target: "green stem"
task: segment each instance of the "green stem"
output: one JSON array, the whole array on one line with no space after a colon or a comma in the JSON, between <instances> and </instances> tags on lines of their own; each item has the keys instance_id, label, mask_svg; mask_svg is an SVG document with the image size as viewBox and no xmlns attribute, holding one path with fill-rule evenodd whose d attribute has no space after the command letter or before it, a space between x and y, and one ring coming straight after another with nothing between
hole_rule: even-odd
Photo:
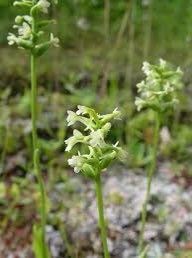
<instances>
[{"instance_id":1,"label":"green stem","mask_svg":"<svg viewBox=\"0 0 192 258\"><path fill-rule=\"evenodd\" d=\"M42 258L48 258L48 251L46 245L45 235L46 219L46 195L43 178L40 172L39 152L39 149L36 149L34 153L34 167L35 173L37 177L39 188L41 198L40 202L40 206L41 224L41 231L42 251Z\"/></svg>"},{"instance_id":2,"label":"green stem","mask_svg":"<svg viewBox=\"0 0 192 258\"><path fill-rule=\"evenodd\" d=\"M40 215L42 235L42 258L48 258L45 237L46 215L46 195L45 188L42 175L40 171L39 152L38 146L37 127L36 122L37 124L37 78L36 63L36 59L35 55L31 52L31 107L32 127L32 132L33 152L33 164L35 173L37 177L40 192L40 196L41 208ZM35 18L33 18L32 26L33 34L36 31Z\"/></svg>"},{"instance_id":3,"label":"green stem","mask_svg":"<svg viewBox=\"0 0 192 258\"><path fill-rule=\"evenodd\" d=\"M135 0L131 0L130 3L130 19L129 32L128 39L129 37L128 55L128 65L126 71L125 78L127 86L128 84L129 90L130 99L133 99L133 86L132 88L133 81L133 77L134 71L133 73L134 67L135 48L135 34L136 26L135 22L137 13L136 12L137 8L136 7L136 2Z\"/></svg>"},{"instance_id":4,"label":"green stem","mask_svg":"<svg viewBox=\"0 0 192 258\"><path fill-rule=\"evenodd\" d=\"M107 45L108 45L110 37L110 3L111 5L110 0L105 0L104 3L104 21L105 37L106 41Z\"/></svg>"},{"instance_id":5,"label":"green stem","mask_svg":"<svg viewBox=\"0 0 192 258\"><path fill-rule=\"evenodd\" d=\"M103 198L102 189L101 178L100 173L95 181L96 194L97 200L98 211L99 219L99 225L101 233L101 238L103 246L104 256L104 258L110 258L110 255L108 250L107 239L107 234L105 220L104 215Z\"/></svg>"},{"instance_id":6,"label":"green stem","mask_svg":"<svg viewBox=\"0 0 192 258\"><path fill-rule=\"evenodd\" d=\"M8 126L6 126L5 129L4 141L3 146L2 152L0 160L1 164L0 162L0 174L2 174L4 169L6 154L8 142Z\"/></svg>"},{"instance_id":7,"label":"green stem","mask_svg":"<svg viewBox=\"0 0 192 258\"><path fill-rule=\"evenodd\" d=\"M35 151L38 147L37 138L37 128L36 124L37 118L37 80L36 61L36 56L31 51L31 110L32 128L32 132L33 150L33 161L35 165ZM35 36L36 30L36 24L34 16L32 19L32 31ZM36 41L34 38L33 42L35 46Z\"/></svg>"},{"instance_id":8,"label":"green stem","mask_svg":"<svg viewBox=\"0 0 192 258\"><path fill-rule=\"evenodd\" d=\"M37 137L37 128L36 124L37 118L37 84L36 67L36 59L34 55L32 53L31 55L31 107L32 125L32 133L33 149L33 153L38 148ZM35 157L33 154L33 161L35 161L34 158Z\"/></svg>"},{"instance_id":9,"label":"green stem","mask_svg":"<svg viewBox=\"0 0 192 258\"><path fill-rule=\"evenodd\" d=\"M160 118L158 113L156 112L155 114L156 118L155 125L154 140L152 154L152 158L151 165L148 172L147 179L147 187L145 199L143 206L142 212L141 229L139 240L139 254L141 254L143 252L144 248L144 236L145 228L147 217L147 208L150 196L151 186L152 181L154 173L156 168L157 158L157 153L159 137L160 123Z\"/></svg>"},{"instance_id":10,"label":"green stem","mask_svg":"<svg viewBox=\"0 0 192 258\"><path fill-rule=\"evenodd\" d=\"M153 4L153 0L149 1L149 6L147 8L146 13L145 11L143 12L144 16L144 43L143 47L144 55L144 60L146 60L148 58L149 54L151 39L152 22L152 18Z\"/></svg>"}]
</instances>

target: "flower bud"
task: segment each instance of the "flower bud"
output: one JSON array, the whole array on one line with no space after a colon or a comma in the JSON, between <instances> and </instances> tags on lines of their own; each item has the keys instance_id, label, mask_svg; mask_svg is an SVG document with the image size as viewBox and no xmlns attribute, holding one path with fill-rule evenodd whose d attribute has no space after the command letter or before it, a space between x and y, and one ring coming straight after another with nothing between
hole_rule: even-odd
<instances>
[{"instance_id":1,"label":"flower bud","mask_svg":"<svg viewBox=\"0 0 192 258\"><path fill-rule=\"evenodd\" d=\"M102 169L102 170L108 167L112 161L116 158L117 154L115 151L112 151L112 152L103 156L101 162L100 160L100 165Z\"/></svg>"},{"instance_id":2,"label":"flower bud","mask_svg":"<svg viewBox=\"0 0 192 258\"><path fill-rule=\"evenodd\" d=\"M121 112L117 110L119 109L117 107L111 114L107 114L107 115L100 116L102 125L103 125L114 119L120 119Z\"/></svg>"},{"instance_id":3,"label":"flower bud","mask_svg":"<svg viewBox=\"0 0 192 258\"><path fill-rule=\"evenodd\" d=\"M24 1L15 1L13 4L13 6L24 7L31 7L32 6L32 2L23 0Z\"/></svg>"},{"instance_id":4,"label":"flower bud","mask_svg":"<svg viewBox=\"0 0 192 258\"><path fill-rule=\"evenodd\" d=\"M51 42L49 41L46 42L38 45L36 45L34 50L33 51L34 54L38 57L42 56L49 48L51 46Z\"/></svg>"},{"instance_id":5,"label":"flower bud","mask_svg":"<svg viewBox=\"0 0 192 258\"><path fill-rule=\"evenodd\" d=\"M18 46L23 48L26 49L32 49L33 47L33 45L31 41L30 40L26 40L19 38L18 38L17 42Z\"/></svg>"},{"instance_id":6,"label":"flower bud","mask_svg":"<svg viewBox=\"0 0 192 258\"><path fill-rule=\"evenodd\" d=\"M95 171L91 165L87 163L85 163L84 165L83 163L82 170L83 174L87 177L91 179L94 179L96 175Z\"/></svg>"},{"instance_id":7,"label":"flower bud","mask_svg":"<svg viewBox=\"0 0 192 258\"><path fill-rule=\"evenodd\" d=\"M49 1L45 0L39 0L37 4L38 9L42 12L46 14L48 13L48 10L51 4L50 5Z\"/></svg>"},{"instance_id":8,"label":"flower bud","mask_svg":"<svg viewBox=\"0 0 192 258\"><path fill-rule=\"evenodd\" d=\"M23 22L24 18L23 16L16 16L15 21L16 24L21 24Z\"/></svg>"}]
</instances>

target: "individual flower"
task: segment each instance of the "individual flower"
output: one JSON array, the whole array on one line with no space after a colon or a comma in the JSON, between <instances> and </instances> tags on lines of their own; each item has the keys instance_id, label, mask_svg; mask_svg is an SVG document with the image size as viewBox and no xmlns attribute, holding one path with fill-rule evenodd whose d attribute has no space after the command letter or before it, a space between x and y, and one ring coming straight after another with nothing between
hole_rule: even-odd
<instances>
[{"instance_id":1,"label":"individual flower","mask_svg":"<svg viewBox=\"0 0 192 258\"><path fill-rule=\"evenodd\" d=\"M50 37L50 41L54 47L59 47L59 42L60 42L58 38L56 37L54 37L54 36L51 32Z\"/></svg>"},{"instance_id":2,"label":"individual flower","mask_svg":"<svg viewBox=\"0 0 192 258\"><path fill-rule=\"evenodd\" d=\"M37 4L41 11L46 14L48 13L48 10L51 4L50 3L48 0L39 0Z\"/></svg>"},{"instance_id":3,"label":"individual flower","mask_svg":"<svg viewBox=\"0 0 192 258\"><path fill-rule=\"evenodd\" d=\"M86 142L88 139L88 137L84 136L81 132L75 129L73 132L73 136L69 138L65 141L66 146L67 144L66 151L70 151L77 143L86 143Z\"/></svg>"},{"instance_id":4,"label":"individual flower","mask_svg":"<svg viewBox=\"0 0 192 258\"><path fill-rule=\"evenodd\" d=\"M85 159L79 155L75 156L71 156L73 157L69 159L68 162L69 165L74 168L74 172L77 173L79 173L81 170L84 163Z\"/></svg>"},{"instance_id":5,"label":"individual flower","mask_svg":"<svg viewBox=\"0 0 192 258\"><path fill-rule=\"evenodd\" d=\"M70 126L76 123L77 122L79 122L85 125L86 126L85 131L89 130L93 131L95 127L95 125L92 121L92 119L89 119L89 118L77 115L78 114L72 111L68 111L67 114L68 114L67 119L68 126Z\"/></svg>"},{"instance_id":6,"label":"individual flower","mask_svg":"<svg viewBox=\"0 0 192 258\"><path fill-rule=\"evenodd\" d=\"M18 42L16 41L18 40L16 36L17 35L15 35L12 33L8 33L7 40L8 40L8 44L11 45L13 45Z\"/></svg>"},{"instance_id":7,"label":"individual flower","mask_svg":"<svg viewBox=\"0 0 192 258\"><path fill-rule=\"evenodd\" d=\"M78 110L76 112L77 115L80 115L89 114L90 109L88 107L79 105L77 106Z\"/></svg>"},{"instance_id":8,"label":"individual flower","mask_svg":"<svg viewBox=\"0 0 192 258\"><path fill-rule=\"evenodd\" d=\"M20 37L24 39L28 39L30 38L32 33L30 25L26 22L22 22L24 23L20 26L16 25L14 25L14 28L18 28L18 33Z\"/></svg>"},{"instance_id":9,"label":"individual flower","mask_svg":"<svg viewBox=\"0 0 192 258\"><path fill-rule=\"evenodd\" d=\"M111 114L101 115L99 117L101 121L102 124L105 124L114 119L117 120L115 119L120 119L121 113L118 109L119 108L115 108L113 112Z\"/></svg>"},{"instance_id":10,"label":"individual flower","mask_svg":"<svg viewBox=\"0 0 192 258\"><path fill-rule=\"evenodd\" d=\"M67 115L67 120L68 126L69 126L73 125L77 120L78 122L78 117L76 113L72 111L68 110L70 111L67 111L68 117Z\"/></svg>"},{"instance_id":11,"label":"individual flower","mask_svg":"<svg viewBox=\"0 0 192 258\"><path fill-rule=\"evenodd\" d=\"M136 97L135 104L137 106L137 110L140 111L141 111L141 109L145 107L146 103L147 102L142 99L138 97Z\"/></svg>"},{"instance_id":12,"label":"individual flower","mask_svg":"<svg viewBox=\"0 0 192 258\"><path fill-rule=\"evenodd\" d=\"M142 70L146 76L150 76L151 72L152 72L151 67L151 65L147 62L143 62L143 65Z\"/></svg>"},{"instance_id":13,"label":"individual flower","mask_svg":"<svg viewBox=\"0 0 192 258\"><path fill-rule=\"evenodd\" d=\"M23 18L28 24L32 24L32 17L28 15L24 15Z\"/></svg>"},{"instance_id":14,"label":"individual flower","mask_svg":"<svg viewBox=\"0 0 192 258\"><path fill-rule=\"evenodd\" d=\"M100 147L104 146L105 144L103 131L100 129L97 130L90 133L90 145L93 147L99 146Z\"/></svg>"}]
</instances>

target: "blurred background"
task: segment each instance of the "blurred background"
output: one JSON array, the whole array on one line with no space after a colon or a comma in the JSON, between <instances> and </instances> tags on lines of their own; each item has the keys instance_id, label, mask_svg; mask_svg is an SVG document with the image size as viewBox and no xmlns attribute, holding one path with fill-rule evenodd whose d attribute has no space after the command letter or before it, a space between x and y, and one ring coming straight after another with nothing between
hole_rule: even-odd
<instances>
[{"instance_id":1,"label":"blurred background","mask_svg":"<svg viewBox=\"0 0 192 258\"><path fill-rule=\"evenodd\" d=\"M99 113L108 113L118 106L122 113L122 120L115 125L109 138L112 142L118 141L130 155L126 164L115 164L104 178L104 187L106 187L106 204L109 223L109 234L112 257L134 258L137 242L139 220L146 180L146 169L151 159L150 151L153 135L153 115L150 111L137 112L134 103L136 92L136 85L143 77L141 70L143 61L157 62L161 57L176 66L180 66L184 73L184 89L180 96L180 104L175 112L168 112L161 133L161 141L159 147L158 170L149 210L150 220L147 226L146 241L152 244L149 257L160 258L169 257L192 258L192 207L191 203L192 193L192 129L192 81L191 77L192 67L192 0L186 0L117 0L60 0L57 7L52 6L50 16L57 20L57 24L51 26L51 30L60 38L61 44L60 48L51 50L39 60L38 73L38 132L42 151L41 162L49 196L49 215L47 229L47 236L54 257L88 257L92 258L101 257L100 244L98 238L94 197L91 184L79 176L74 175L67 165L68 154L64 154L64 140L71 133L66 124L66 110L75 110L78 104L94 107ZM37 186L33 175L31 157L30 88L29 54L14 47L8 47L7 34L13 30L12 26L18 10L12 7L12 1L0 0L0 148L0 254L0 258L33 257L31 253L31 234L33 222L38 221L36 208L38 201Z\"/></svg>"}]
</instances>

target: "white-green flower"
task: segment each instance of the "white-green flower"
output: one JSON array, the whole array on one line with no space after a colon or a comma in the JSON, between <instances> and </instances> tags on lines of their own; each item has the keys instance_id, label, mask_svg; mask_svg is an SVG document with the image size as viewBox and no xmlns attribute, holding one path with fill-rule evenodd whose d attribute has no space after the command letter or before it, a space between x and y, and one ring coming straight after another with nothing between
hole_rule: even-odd
<instances>
[{"instance_id":1,"label":"white-green flower","mask_svg":"<svg viewBox=\"0 0 192 258\"><path fill-rule=\"evenodd\" d=\"M68 114L67 119L68 126L70 126L76 123L77 122L79 122L85 125L87 127L83 130L88 131L86 130L94 131L95 125L92 121L93 120L86 117L81 116L76 113L72 111L68 111L67 114Z\"/></svg>"},{"instance_id":2,"label":"white-green flower","mask_svg":"<svg viewBox=\"0 0 192 258\"><path fill-rule=\"evenodd\" d=\"M91 119L92 117L95 121L95 119L99 119L98 116L98 115L95 111L94 109L84 106L80 105L77 106L78 110L76 112L77 115L83 115L88 114Z\"/></svg>"},{"instance_id":3,"label":"white-green flower","mask_svg":"<svg viewBox=\"0 0 192 258\"><path fill-rule=\"evenodd\" d=\"M46 14L48 13L48 10L51 4L50 3L48 0L39 0L37 5L38 5L41 11Z\"/></svg>"},{"instance_id":4,"label":"white-green flower","mask_svg":"<svg viewBox=\"0 0 192 258\"><path fill-rule=\"evenodd\" d=\"M78 143L86 143L88 139L88 137L83 135L81 132L75 129L73 132L73 136L69 138L65 141L65 143L67 146L65 150L68 152L69 151Z\"/></svg>"},{"instance_id":5,"label":"white-green flower","mask_svg":"<svg viewBox=\"0 0 192 258\"><path fill-rule=\"evenodd\" d=\"M32 24L32 17L28 15L24 15L23 17L26 22L30 24Z\"/></svg>"},{"instance_id":6,"label":"white-green flower","mask_svg":"<svg viewBox=\"0 0 192 258\"><path fill-rule=\"evenodd\" d=\"M116 120L120 119L121 113L118 109L119 108L115 108L113 112L111 114L101 115L99 117L100 119L102 124L105 124L114 119Z\"/></svg>"},{"instance_id":7,"label":"white-green flower","mask_svg":"<svg viewBox=\"0 0 192 258\"><path fill-rule=\"evenodd\" d=\"M76 113L72 111L67 111L68 117L67 115L67 120L68 126L69 126L73 125L77 120L78 122L78 117Z\"/></svg>"},{"instance_id":8,"label":"white-green flower","mask_svg":"<svg viewBox=\"0 0 192 258\"><path fill-rule=\"evenodd\" d=\"M68 160L68 164L72 167L74 168L74 172L77 173L79 173L81 170L85 160L84 158L78 155L77 156L73 155L75 156L72 156L72 158Z\"/></svg>"},{"instance_id":9,"label":"white-green flower","mask_svg":"<svg viewBox=\"0 0 192 258\"><path fill-rule=\"evenodd\" d=\"M78 110L76 112L77 115L81 115L88 114L88 108L84 106L78 105L77 108L78 106Z\"/></svg>"},{"instance_id":10,"label":"white-green flower","mask_svg":"<svg viewBox=\"0 0 192 258\"><path fill-rule=\"evenodd\" d=\"M150 76L152 71L151 69L151 65L147 62L143 62L143 65L142 70L146 76Z\"/></svg>"},{"instance_id":11,"label":"white-green flower","mask_svg":"<svg viewBox=\"0 0 192 258\"><path fill-rule=\"evenodd\" d=\"M14 28L18 28L18 33L21 38L26 39L30 38L32 33L30 25L26 22L22 22L24 23L20 26L15 25Z\"/></svg>"},{"instance_id":12,"label":"white-green flower","mask_svg":"<svg viewBox=\"0 0 192 258\"><path fill-rule=\"evenodd\" d=\"M59 39L56 37L54 37L54 36L51 32L50 37L50 41L54 47L59 47L59 43L60 43Z\"/></svg>"},{"instance_id":13,"label":"white-green flower","mask_svg":"<svg viewBox=\"0 0 192 258\"><path fill-rule=\"evenodd\" d=\"M92 147L96 147L97 146L101 147L105 146L104 135L102 129L99 129L90 133L90 144Z\"/></svg>"},{"instance_id":14,"label":"white-green flower","mask_svg":"<svg viewBox=\"0 0 192 258\"><path fill-rule=\"evenodd\" d=\"M8 33L7 40L8 40L8 44L11 45L13 45L18 42L16 41L18 40L16 36L17 35L15 35L12 33Z\"/></svg>"},{"instance_id":15,"label":"white-green flower","mask_svg":"<svg viewBox=\"0 0 192 258\"><path fill-rule=\"evenodd\" d=\"M138 97L137 96L135 100L135 104L137 107L138 112L139 111L144 107L145 107L146 103L147 102Z\"/></svg>"}]
</instances>

